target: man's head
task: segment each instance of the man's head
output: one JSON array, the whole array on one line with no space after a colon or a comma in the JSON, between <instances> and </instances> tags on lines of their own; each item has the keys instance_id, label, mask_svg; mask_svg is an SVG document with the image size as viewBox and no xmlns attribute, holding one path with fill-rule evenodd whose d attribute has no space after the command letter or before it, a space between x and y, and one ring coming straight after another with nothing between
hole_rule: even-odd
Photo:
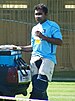
<instances>
[{"instance_id":1,"label":"man's head","mask_svg":"<svg viewBox=\"0 0 75 101\"><path fill-rule=\"evenodd\" d=\"M48 8L43 4L39 4L35 6L34 9L34 13L36 22L38 22L43 23L47 18Z\"/></svg>"}]
</instances>

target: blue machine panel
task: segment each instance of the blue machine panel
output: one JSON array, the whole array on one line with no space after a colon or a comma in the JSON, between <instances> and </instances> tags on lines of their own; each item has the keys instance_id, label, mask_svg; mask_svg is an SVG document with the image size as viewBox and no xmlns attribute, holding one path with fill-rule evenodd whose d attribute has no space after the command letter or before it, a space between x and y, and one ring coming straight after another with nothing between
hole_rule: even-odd
<instances>
[{"instance_id":1,"label":"blue machine panel","mask_svg":"<svg viewBox=\"0 0 75 101\"><path fill-rule=\"evenodd\" d=\"M20 58L18 57L22 57L21 51L8 50L4 51L6 50L2 51L0 51L0 65L1 67L8 66L6 67L12 66L16 66L16 64L14 60L15 59Z\"/></svg>"}]
</instances>

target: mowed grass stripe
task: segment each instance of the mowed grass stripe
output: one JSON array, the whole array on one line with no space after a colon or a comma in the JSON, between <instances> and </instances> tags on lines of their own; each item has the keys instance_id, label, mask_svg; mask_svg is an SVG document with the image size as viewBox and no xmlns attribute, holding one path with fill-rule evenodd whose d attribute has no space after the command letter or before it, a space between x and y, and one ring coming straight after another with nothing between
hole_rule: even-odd
<instances>
[{"instance_id":1,"label":"mowed grass stripe","mask_svg":"<svg viewBox=\"0 0 75 101\"><path fill-rule=\"evenodd\" d=\"M54 101L75 101L75 83L73 82L51 82L50 84L49 82L48 91L49 100Z\"/></svg>"}]
</instances>

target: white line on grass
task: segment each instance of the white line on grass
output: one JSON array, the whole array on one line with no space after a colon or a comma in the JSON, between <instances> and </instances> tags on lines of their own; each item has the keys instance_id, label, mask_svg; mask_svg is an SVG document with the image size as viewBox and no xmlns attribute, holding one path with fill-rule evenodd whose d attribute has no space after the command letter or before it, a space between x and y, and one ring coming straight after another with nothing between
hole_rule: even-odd
<instances>
[{"instance_id":1,"label":"white line on grass","mask_svg":"<svg viewBox=\"0 0 75 101\"><path fill-rule=\"evenodd\" d=\"M0 96L0 99L6 100L10 100L13 101L11 100L15 101L13 100L24 101L41 101L36 99L30 99L20 98L10 97L4 96ZM47 101L45 100L41 100L42 101Z\"/></svg>"}]
</instances>

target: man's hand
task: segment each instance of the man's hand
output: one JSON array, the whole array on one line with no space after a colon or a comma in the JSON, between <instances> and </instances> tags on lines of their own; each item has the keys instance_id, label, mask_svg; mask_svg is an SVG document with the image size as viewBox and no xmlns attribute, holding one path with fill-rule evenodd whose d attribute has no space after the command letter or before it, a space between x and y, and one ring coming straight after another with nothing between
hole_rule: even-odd
<instances>
[{"instance_id":1,"label":"man's hand","mask_svg":"<svg viewBox=\"0 0 75 101\"><path fill-rule=\"evenodd\" d=\"M37 37L42 38L43 38L43 36L41 32L39 31L37 31L35 32Z\"/></svg>"},{"instance_id":2,"label":"man's hand","mask_svg":"<svg viewBox=\"0 0 75 101\"><path fill-rule=\"evenodd\" d=\"M19 46L15 46L11 48L14 50L20 50L21 52L22 48Z\"/></svg>"}]
</instances>

